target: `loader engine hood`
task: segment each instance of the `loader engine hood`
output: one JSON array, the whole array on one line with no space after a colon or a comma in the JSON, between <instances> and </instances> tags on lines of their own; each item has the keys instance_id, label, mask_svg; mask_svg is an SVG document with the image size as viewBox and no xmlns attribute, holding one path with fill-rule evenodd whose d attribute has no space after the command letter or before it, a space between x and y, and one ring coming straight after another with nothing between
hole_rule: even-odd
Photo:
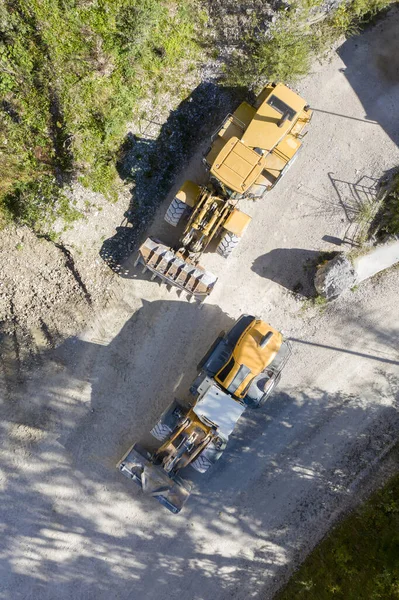
<instances>
[{"instance_id":1,"label":"loader engine hood","mask_svg":"<svg viewBox=\"0 0 399 600\"><path fill-rule=\"evenodd\" d=\"M211 169L211 174L224 184L228 188L238 193L243 194L250 188L262 172L265 160L264 156L259 154L252 149L248 147L240 140L236 137L232 137L230 141L226 143L216 158Z\"/></svg>"}]
</instances>

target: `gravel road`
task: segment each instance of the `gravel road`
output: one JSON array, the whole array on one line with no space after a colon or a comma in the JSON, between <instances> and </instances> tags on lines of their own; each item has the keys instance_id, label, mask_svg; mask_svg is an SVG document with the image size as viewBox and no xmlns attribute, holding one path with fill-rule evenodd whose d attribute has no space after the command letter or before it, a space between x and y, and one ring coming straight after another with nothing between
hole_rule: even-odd
<instances>
[{"instance_id":1,"label":"gravel road","mask_svg":"<svg viewBox=\"0 0 399 600\"><path fill-rule=\"evenodd\" d=\"M270 598L341 513L357 499L371 472L394 442L398 424L399 362L398 269L389 270L325 307L312 306L305 298L311 292L307 267L320 251L343 249L336 244L350 234L364 194L374 193L376 180L399 164L399 96L398 43L399 11L395 12L362 35L345 43L326 64L316 66L298 89L316 111L301 156L282 181L262 202L241 206L254 217L246 236L229 262L209 252L203 263L221 277L208 302L198 307L134 270L130 261L113 289L108 306L80 336L67 339L60 347L42 355L39 363L22 382L6 360L3 365L2 446L1 463L2 513L0 600L113 600L189 600ZM294 352L277 392L263 409L244 414L222 460L207 475L186 474L194 483L193 495L180 515L172 515L115 471L115 464L133 441L143 438L159 414L175 396L187 401L189 384L195 375L195 366L216 335L244 312L256 314L280 328L293 342ZM161 237L174 234L162 220L166 201L151 229ZM186 173L200 174L200 162L197 156Z\"/></svg>"}]
</instances>

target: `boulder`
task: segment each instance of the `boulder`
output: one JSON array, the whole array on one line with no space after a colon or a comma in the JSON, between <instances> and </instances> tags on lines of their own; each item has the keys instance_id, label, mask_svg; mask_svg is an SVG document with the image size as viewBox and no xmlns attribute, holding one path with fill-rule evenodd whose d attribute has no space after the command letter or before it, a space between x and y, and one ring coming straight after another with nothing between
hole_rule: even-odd
<instances>
[{"instance_id":1,"label":"boulder","mask_svg":"<svg viewBox=\"0 0 399 600\"><path fill-rule=\"evenodd\" d=\"M351 262L344 253L339 253L337 256L323 264L317 270L315 281L315 286L318 293L329 301L336 298L345 291L353 287L357 283L357 278L355 270Z\"/></svg>"}]
</instances>

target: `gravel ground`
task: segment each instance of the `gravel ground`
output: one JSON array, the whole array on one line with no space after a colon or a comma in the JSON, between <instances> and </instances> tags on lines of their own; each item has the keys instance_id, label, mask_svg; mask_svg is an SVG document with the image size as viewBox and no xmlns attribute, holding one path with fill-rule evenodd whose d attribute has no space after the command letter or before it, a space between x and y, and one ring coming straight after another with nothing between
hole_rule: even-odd
<instances>
[{"instance_id":1,"label":"gravel ground","mask_svg":"<svg viewBox=\"0 0 399 600\"><path fill-rule=\"evenodd\" d=\"M188 600L270 598L333 523L358 497L374 469L388 452L397 436L399 379L397 295L399 270L389 270L325 307L312 306L305 298L311 292L306 268L321 250L339 250L356 213L352 189L369 187L399 163L397 106L399 102L399 71L386 67L386 59L397 60L398 10L361 36L345 43L327 64L317 65L311 75L300 83L300 91L316 111L302 154L282 182L260 203L242 203L254 218L239 248L227 263L211 252L204 257L204 265L221 276L209 301L199 307L132 269L133 257L121 265L122 278L99 266L104 278L99 277L108 306L95 309L83 334L68 337L56 347L43 346L35 364L17 370L18 358L13 336L5 338L0 386L3 399L1 429L2 533L0 599L149 599ZM143 438L162 410L175 396L186 400L197 362L217 334L244 312L255 313L283 330L293 341L294 352L278 391L262 411L248 412L240 421L222 461L206 475L187 472L195 487L192 496L181 515L173 516L119 474L114 465L133 441ZM173 233L162 220L168 202L185 176L204 178L198 153L175 184L150 229L160 237L173 238ZM99 220L104 236L121 222L107 220ZM85 292L71 275L71 292L74 285L87 304ZM87 254L102 245L94 240ZM91 294L86 275L80 277Z\"/></svg>"}]
</instances>

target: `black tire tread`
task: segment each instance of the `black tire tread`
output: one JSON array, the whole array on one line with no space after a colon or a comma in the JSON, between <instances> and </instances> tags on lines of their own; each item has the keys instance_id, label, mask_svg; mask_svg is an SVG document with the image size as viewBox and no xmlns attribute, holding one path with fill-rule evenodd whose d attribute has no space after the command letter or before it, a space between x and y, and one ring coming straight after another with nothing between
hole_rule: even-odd
<instances>
[{"instance_id":1,"label":"black tire tread","mask_svg":"<svg viewBox=\"0 0 399 600\"><path fill-rule=\"evenodd\" d=\"M159 421L151 430L150 432L152 436L156 438L158 441L163 442L168 438L172 431L166 424Z\"/></svg>"},{"instance_id":2,"label":"black tire tread","mask_svg":"<svg viewBox=\"0 0 399 600\"><path fill-rule=\"evenodd\" d=\"M216 250L218 254L219 254L225 258L228 258L232 252L237 246L241 238L234 234L230 232L226 231L223 235Z\"/></svg>"},{"instance_id":3,"label":"black tire tread","mask_svg":"<svg viewBox=\"0 0 399 600\"><path fill-rule=\"evenodd\" d=\"M187 207L185 203L175 197L170 204L165 215L164 220L171 225L175 227L177 226L185 211Z\"/></svg>"},{"instance_id":4,"label":"black tire tread","mask_svg":"<svg viewBox=\"0 0 399 600\"><path fill-rule=\"evenodd\" d=\"M202 454L200 454L194 461L189 464L197 471L201 473L205 473L212 465L212 463L207 457Z\"/></svg>"}]
</instances>

